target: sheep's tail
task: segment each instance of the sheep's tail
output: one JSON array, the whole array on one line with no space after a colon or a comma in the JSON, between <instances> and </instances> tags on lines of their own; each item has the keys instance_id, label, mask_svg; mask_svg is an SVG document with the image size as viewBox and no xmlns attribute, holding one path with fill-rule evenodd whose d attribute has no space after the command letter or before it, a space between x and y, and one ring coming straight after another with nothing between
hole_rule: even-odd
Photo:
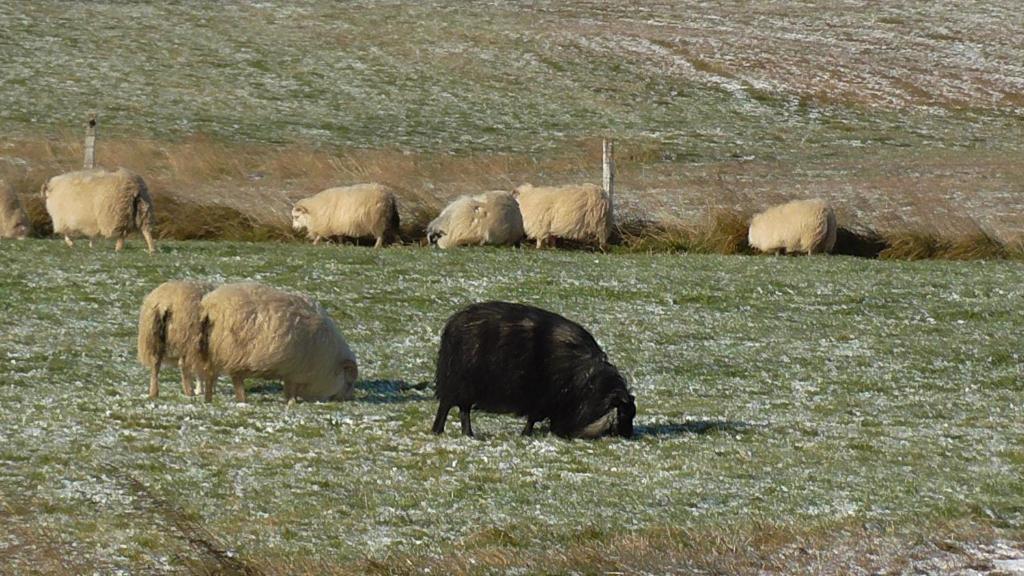
<instances>
[{"instance_id":1,"label":"sheep's tail","mask_svg":"<svg viewBox=\"0 0 1024 576\"><path fill-rule=\"evenodd\" d=\"M132 203L132 215L134 222L135 228L139 230L149 230L153 222L152 205L145 181L140 177L136 176L134 180Z\"/></svg>"},{"instance_id":2,"label":"sheep's tail","mask_svg":"<svg viewBox=\"0 0 1024 576\"><path fill-rule=\"evenodd\" d=\"M203 314L200 326L200 335L198 343L198 355L202 363L207 367L210 363L210 342L211 322L208 314Z\"/></svg>"},{"instance_id":3,"label":"sheep's tail","mask_svg":"<svg viewBox=\"0 0 1024 576\"><path fill-rule=\"evenodd\" d=\"M392 196L389 206L389 228L393 239L397 239L400 227L400 219L397 204L397 200Z\"/></svg>"},{"instance_id":4,"label":"sheep's tail","mask_svg":"<svg viewBox=\"0 0 1024 576\"><path fill-rule=\"evenodd\" d=\"M160 365L165 357L167 348L167 326L172 312L168 309L162 313L154 307L151 314L143 314L139 332L140 336L139 347L139 353L140 359L147 363L152 361L154 366Z\"/></svg>"}]
</instances>

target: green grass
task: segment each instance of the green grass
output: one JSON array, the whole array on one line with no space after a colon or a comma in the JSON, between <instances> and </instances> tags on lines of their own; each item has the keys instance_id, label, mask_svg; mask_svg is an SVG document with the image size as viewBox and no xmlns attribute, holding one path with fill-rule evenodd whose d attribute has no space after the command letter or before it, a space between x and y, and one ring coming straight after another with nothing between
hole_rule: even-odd
<instances>
[{"instance_id":1,"label":"green grass","mask_svg":"<svg viewBox=\"0 0 1024 576\"><path fill-rule=\"evenodd\" d=\"M213 565L318 572L404 572L449 558L478 560L464 570L517 566L541 570L563 550L596 542L590 570L631 567L622 539L647 542L646 567L659 574L673 565L668 549L699 555L708 541L736 542L756 556L772 533L831 534L839 527L885 526L887 535L973 521L1018 538L1024 528L1024 431L1021 424L1024 265L1018 262L886 262L843 257L786 258L698 255L601 254L551 251L387 249L267 243L163 242L152 258L134 241L118 256L108 243L70 250L57 240L0 241L0 439L0 518L11 536L0 542L0 559L16 570L61 571L46 563L60 557L64 571L172 571L184 565L201 572ZM488 297L531 303L562 313L588 327L632 384L638 403L637 439L568 442L546 434L522 439L520 421L481 414L475 420L478 439L461 438L454 418L441 438L428 433L436 405L429 391L403 390L400 384L431 379L441 325L459 307ZM147 373L133 357L137 308L146 291L168 278L259 281L312 294L329 310L359 357L361 378L355 402L285 406L275 383L251 382L250 404L236 405L224 380L212 405L182 397L174 370L165 370L159 400L147 401ZM195 542L214 542L232 555L203 548Z\"/></svg>"}]
</instances>

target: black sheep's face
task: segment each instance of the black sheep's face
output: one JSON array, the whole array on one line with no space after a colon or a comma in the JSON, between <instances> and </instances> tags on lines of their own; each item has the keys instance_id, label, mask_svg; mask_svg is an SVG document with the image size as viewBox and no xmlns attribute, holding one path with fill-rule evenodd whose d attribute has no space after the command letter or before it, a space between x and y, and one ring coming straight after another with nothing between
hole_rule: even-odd
<instances>
[{"instance_id":1,"label":"black sheep's face","mask_svg":"<svg viewBox=\"0 0 1024 576\"><path fill-rule=\"evenodd\" d=\"M617 434L622 437L630 439L633 435L633 423L636 413L635 399L633 395L627 394L627 400L617 406Z\"/></svg>"},{"instance_id":2,"label":"black sheep's face","mask_svg":"<svg viewBox=\"0 0 1024 576\"><path fill-rule=\"evenodd\" d=\"M627 438L633 437L633 420L636 414L635 399L629 392L625 381L613 367L608 364L608 369L602 371L596 376L597 380L595 388L598 393L597 397L599 401L588 407L580 421L588 423L577 431L576 437L583 438L595 438L610 434L614 434Z\"/></svg>"}]
</instances>

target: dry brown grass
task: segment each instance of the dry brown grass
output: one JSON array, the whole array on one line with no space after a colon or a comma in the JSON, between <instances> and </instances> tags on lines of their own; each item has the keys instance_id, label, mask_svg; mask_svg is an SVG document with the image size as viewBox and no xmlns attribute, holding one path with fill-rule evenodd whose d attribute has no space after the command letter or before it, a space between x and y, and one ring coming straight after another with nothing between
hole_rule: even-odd
<instances>
[{"instance_id":1,"label":"dry brown grass","mask_svg":"<svg viewBox=\"0 0 1024 576\"><path fill-rule=\"evenodd\" d=\"M158 237L166 239L295 240L300 237L290 230L289 207L296 200L331 186L370 181L386 183L399 191L400 239L406 243L422 242L426 225L453 196L491 189L510 189L522 183L551 184L599 180L600 139L588 139L552 152L541 159L523 155L499 154L446 155L382 150L330 150L298 144L278 146L221 142L201 135L171 142L130 138L101 140L97 154L102 166L125 166L144 175L155 201ZM750 213L791 196L784 183L805 179L799 168L733 162L680 174L659 159L665 152L659 144L623 143L616 148L620 183L630 194L615 201L619 223L612 241L633 252L750 253L745 238ZM1022 257L1021 241L1008 242L981 227L944 197L942 190L963 187L958 175L1001 173L1008 179L1018 174L1007 165L981 166L972 171L939 164L928 168L938 175L928 179L893 176L876 167L878 177L863 181L868 187L906 191L881 200L888 212L879 214L868 226L857 221L863 214L839 209L841 225L835 253L896 259L942 258L957 259ZM49 176L80 168L82 148L78 135L66 133L54 138L18 140L7 147L15 152L1 159L0 174L20 195L38 236L48 236L52 230L38 191ZM862 165L841 166L840 173L866 173Z\"/></svg>"},{"instance_id":2,"label":"dry brown grass","mask_svg":"<svg viewBox=\"0 0 1024 576\"><path fill-rule=\"evenodd\" d=\"M620 536L588 528L567 536L541 555L521 546L519 532L488 528L470 536L454 550L437 556L397 554L381 559L369 559L341 565L318 558L266 559L257 563L263 575L341 575L360 574L393 575L432 574L465 575L503 573L513 570L544 574L581 573L588 574L673 573L740 574L808 574L899 573L910 570L944 571L985 563L972 551L1003 536L986 524L967 521L942 523L901 530L850 522L796 527L756 521L741 527L724 526L714 530L698 530L658 525Z\"/></svg>"},{"instance_id":3,"label":"dry brown grass","mask_svg":"<svg viewBox=\"0 0 1024 576\"><path fill-rule=\"evenodd\" d=\"M720 208L709 209L705 217L692 226L681 222L654 222L632 221L619 225L617 239L629 252L655 253L664 252L686 252L712 254L743 254L750 253L747 237L749 216L738 211Z\"/></svg>"}]
</instances>

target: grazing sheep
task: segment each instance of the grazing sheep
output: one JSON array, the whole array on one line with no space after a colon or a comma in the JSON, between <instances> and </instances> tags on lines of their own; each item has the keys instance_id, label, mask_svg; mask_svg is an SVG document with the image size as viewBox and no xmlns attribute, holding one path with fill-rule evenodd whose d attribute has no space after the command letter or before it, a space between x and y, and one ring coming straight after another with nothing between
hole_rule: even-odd
<instances>
[{"instance_id":1,"label":"grazing sheep","mask_svg":"<svg viewBox=\"0 0 1024 576\"><path fill-rule=\"evenodd\" d=\"M31 233L31 225L13 189L4 181L0 179L0 238L24 239Z\"/></svg>"},{"instance_id":2,"label":"grazing sheep","mask_svg":"<svg viewBox=\"0 0 1024 576\"><path fill-rule=\"evenodd\" d=\"M465 245L484 245L519 244L524 235L523 221L519 206L512 194L505 191L492 191L473 196L461 196L448 205L427 227L427 236L430 243L435 243L442 249Z\"/></svg>"},{"instance_id":3,"label":"grazing sheep","mask_svg":"<svg viewBox=\"0 0 1024 576\"><path fill-rule=\"evenodd\" d=\"M527 417L523 435L532 434L534 424L549 418L552 432L565 438L584 437L593 438L613 431L623 437L632 437L636 406L625 381L590 334L581 326L558 315L535 307L502 302L488 302L469 306L453 315L443 329L436 370L436 395L439 405L432 430L436 435L443 432L449 411L454 405L459 407L463 435L473 436L469 413L473 408L490 412L514 414Z\"/></svg>"},{"instance_id":4,"label":"grazing sheep","mask_svg":"<svg viewBox=\"0 0 1024 576\"><path fill-rule=\"evenodd\" d=\"M831 206L824 200L813 199L793 201L773 207L754 216L751 222L748 233L748 241L751 247L763 252L785 253L789 254L802 253L810 254L831 252L835 244L837 232L836 218Z\"/></svg>"},{"instance_id":5,"label":"grazing sheep","mask_svg":"<svg viewBox=\"0 0 1024 576\"><path fill-rule=\"evenodd\" d=\"M150 253L154 253L154 244L151 232L153 208L146 184L141 177L121 167L115 173L99 168L68 173L51 178L41 189L47 210L53 222L54 233L63 234L67 246L73 246L72 235L80 234L89 238L91 242L94 237L117 238L115 250L122 251L127 234L137 230L143 235Z\"/></svg>"},{"instance_id":6,"label":"grazing sheep","mask_svg":"<svg viewBox=\"0 0 1024 576\"><path fill-rule=\"evenodd\" d=\"M596 240L601 250L606 248L613 221L612 209L609 199L598 186L589 184L554 187L535 187L525 183L514 190L514 194L520 205L526 236L536 240L538 249L549 243L555 237L583 241Z\"/></svg>"},{"instance_id":7,"label":"grazing sheep","mask_svg":"<svg viewBox=\"0 0 1024 576\"><path fill-rule=\"evenodd\" d=\"M201 316L200 303L204 295L215 288L212 284L188 281L168 281L157 287L144 298L139 315L138 344L138 358L141 364L151 369L149 398L157 398L159 394L159 372L162 364L178 364L181 372L181 381L184 394L190 397L194 394L192 386L193 376L201 374L201 364L197 355L201 328Z\"/></svg>"},{"instance_id":8,"label":"grazing sheep","mask_svg":"<svg viewBox=\"0 0 1024 576\"><path fill-rule=\"evenodd\" d=\"M336 236L355 238L373 236L376 240L375 247L382 247L386 237L393 238L397 233L400 223L395 196L391 189L381 184L372 183L326 189L311 197L298 201L292 208L292 224L296 231L306 230L308 236L316 245L321 239Z\"/></svg>"},{"instance_id":9,"label":"grazing sheep","mask_svg":"<svg viewBox=\"0 0 1024 576\"><path fill-rule=\"evenodd\" d=\"M218 374L226 372L231 376L237 401L245 401L244 379L248 377L283 379L285 396L290 402L297 398L309 400L351 399L358 374L356 358L331 319L321 306L311 299L255 283L226 284L207 294L202 300L202 324L199 351L204 366L206 402L212 401L213 388Z\"/></svg>"}]
</instances>

